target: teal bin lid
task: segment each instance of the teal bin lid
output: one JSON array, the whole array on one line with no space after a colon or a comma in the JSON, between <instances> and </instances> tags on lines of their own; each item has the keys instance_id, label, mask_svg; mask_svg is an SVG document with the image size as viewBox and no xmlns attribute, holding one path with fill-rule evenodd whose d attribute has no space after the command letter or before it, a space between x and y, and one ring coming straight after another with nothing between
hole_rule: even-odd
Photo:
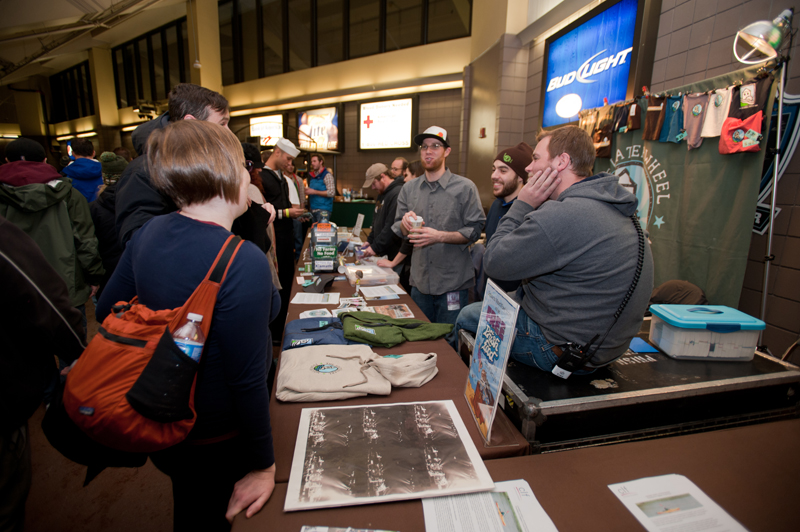
<instances>
[{"instance_id":1,"label":"teal bin lid","mask_svg":"<svg viewBox=\"0 0 800 532\"><path fill-rule=\"evenodd\" d=\"M671 325L682 328L695 329L706 329L716 332L735 332L741 330L765 330L765 323L740 311L726 306L716 305L673 305L655 304L650 307L651 313Z\"/></svg>"}]
</instances>

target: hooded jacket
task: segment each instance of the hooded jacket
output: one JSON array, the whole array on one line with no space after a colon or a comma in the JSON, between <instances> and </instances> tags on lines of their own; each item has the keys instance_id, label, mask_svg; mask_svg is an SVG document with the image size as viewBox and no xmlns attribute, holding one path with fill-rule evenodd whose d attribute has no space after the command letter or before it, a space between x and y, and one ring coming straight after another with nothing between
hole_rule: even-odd
<instances>
[{"instance_id":1,"label":"hooded jacket","mask_svg":"<svg viewBox=\"0 0 800 532\"><path fill-rule=\"evenodd\" d=\"M72 179L72 185L77 190L86 198L87 202L94 201L97 196L98 188L103 184L102 173L102 166L100 162L87 158L78 158L62 170L63 175Z\"/></svg>"},{"instance_id":2,"label":"hooded jacket","mask_svg":"<svg viewBox=\"0 0 800 532\"><path fill-rule=\"evenodd\" d=\"M150 219L155 216L170 213L178 209L172 200L155 189L151 181L147 159L144 155L147 141L152 132L158 129L162 129L169 124L169 114L165 113L155 119L140 125L132 134L132 141L135 149L140 156L132 160L124 171L117 184L115 205L116 209L115 215L117 234L120 245L124 248L134 232Z\"/></svg>"},{"instance_id":3,"label":"hooded jacket","mask_svg":"<svg viewBox=\"0 0 800 532\"><path fill-rule=\"evenodd\" d=\"M555 200L547 201L536 209L521 201L516 201L501 221L487 248L484 258L484 267L488 276L503 280L521 280L524 293L522 308L533 321L537 323L550 343L560 346L569 342L585 344L596 335L602 336L612 323L614 315L631 285L638 260L638 237L630 216L637 212L638 200L618 183L618 176L602 173L573 184ZM645 238L645 248L641 275L635 291L599 350L589 362L589 366L601 366L609 363L625 352L631 339L639 329L653 286L653 261L650 247Z\"/></svg>"},{"instance_id":4,"label":"hooded jacket","mask_svg":"<svg viewBox=\"0 0 800 532\"><path fill-rule=\"evenodd\" d=\"M86 303L91 291L90 284L98 284L104 272L88 204L78 191L50 165L42 162L16 161L0 166L0 214L28 234L39 246L48 262L66 282L73 307Z\"/></svg>"}]
</instances>

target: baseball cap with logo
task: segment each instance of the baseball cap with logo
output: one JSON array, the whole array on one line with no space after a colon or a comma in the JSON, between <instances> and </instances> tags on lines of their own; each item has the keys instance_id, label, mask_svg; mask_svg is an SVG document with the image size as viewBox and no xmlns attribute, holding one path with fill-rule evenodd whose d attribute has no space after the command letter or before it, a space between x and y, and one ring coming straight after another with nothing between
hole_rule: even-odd
<instances>
[{"instance_id":1,"label":"baseball cap with logo","mask_svg":"<svg viewBox=\"0 0 800 532\"><path fill-rule=\"evenodd\" d=\"M281 138L277 141L275 146L292 157L296 158L300 152L292 142L284 138Z\"/></svg>"},{"instance_id":2,"label":"baseball cap with logo","mask_svg":"<svg viewBox=\"0 0 800 532\"><path fill-rule=\"evenodd\" d=\"M375 180L380 178L383 173L388 173L388 169L386 165L382 163L376 163L371 165L366 172L366 179L362 188L369 188Z\"/></svg>"},{"instance_id":3,"label":"baseball cap with logo","mask_svg":"<svg viewBox=\"0 0 800 532\"><path fill-rule=\"evenodd\" d=\"M523 179L523 182L527 182L527 177L526 167L530 165L532 161L532 157L533 149L526 142L522 142L517 145L506 149L499 152L494 160L503 162L511 168L517 175Z\"/></svg>"},{"instance_id":4,"label":"baseball cap with logo","mask_svg":"<svg viewBox=\"0 0 800 532\"><path fill-rule=\"evenodd\" d=\"M441 127L435 126L431 126L422 133L415 136L414 141L417 145L421 146L424 139L429 138L433 138L441 141L446 148L450 148L447 138L447 131Z\"/></svg>"}]
</instances>

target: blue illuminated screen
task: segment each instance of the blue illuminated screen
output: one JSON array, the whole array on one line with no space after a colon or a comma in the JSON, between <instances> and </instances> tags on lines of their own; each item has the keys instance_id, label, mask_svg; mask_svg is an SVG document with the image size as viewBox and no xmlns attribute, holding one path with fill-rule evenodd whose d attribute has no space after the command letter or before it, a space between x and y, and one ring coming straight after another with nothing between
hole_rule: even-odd
<instances>
[{"instance_id":1,"label":"blue illuminated screen","mask_svg":"<svg viewBox=\"0 0 800 532\"><path fill-rule=\"evenodd\" d=\"M555 126L578 120L579 110L604 106L603 98L608 98L609 104L625 100L630 70L637 11L637 0L623 0L574 29L550 43L548 56L543 119L543 127Z\"/></svg>"}]
</instances>

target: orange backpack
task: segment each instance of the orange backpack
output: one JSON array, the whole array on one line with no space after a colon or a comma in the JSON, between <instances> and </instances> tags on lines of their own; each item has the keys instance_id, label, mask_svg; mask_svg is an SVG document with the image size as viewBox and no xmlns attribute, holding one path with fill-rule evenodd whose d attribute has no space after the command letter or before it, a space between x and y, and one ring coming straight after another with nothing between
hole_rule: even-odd
<instances>
[{"instance_id":1,"label":"orange backpack","mask_svg":"<svg viewBox=\"0 0 800 532\"><path fill-rule=\"evenodd\" d=\"M69 417L93 440L114 449L130 452L151 452L167 448L184 440L195 423L194 394L199 364L181 351L173 341L172 334L184 321L190 311L204 316L200 326L207 339L219 288L231 262L241 246L243 239L231 235L226 241L203 281L181 308L155 311L137 303L136 297L128 303L118 302L67 377L63 399L64 406Z\"/></svg>"}]
</instances>

